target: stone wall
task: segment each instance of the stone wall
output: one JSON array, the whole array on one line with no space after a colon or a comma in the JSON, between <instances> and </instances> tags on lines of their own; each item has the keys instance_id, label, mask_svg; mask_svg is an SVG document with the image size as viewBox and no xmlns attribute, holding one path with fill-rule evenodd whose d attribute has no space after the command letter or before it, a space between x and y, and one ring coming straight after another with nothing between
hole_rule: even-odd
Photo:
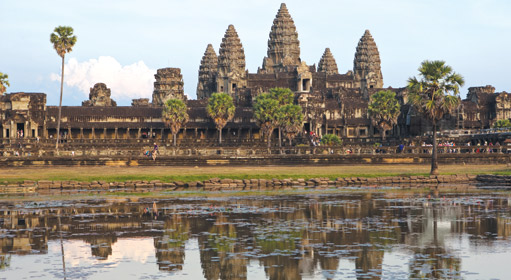
<instances>
[{"instance_id":1,"label":"stone wall","mask_svg":"<svg viewBox=\"0 0 511 280\"><path fill-rule=\"evenodd\" d=\"M69 155L63 156L50 156L0 157L0 167L41 166L241 166L264 166L273 165L300 166L344 165L397 164L431 164L431 154L393 154L387 155L383 154L372 155L368 154L350 155L322 154L277 154L258 153L259 150L251 150L255 153L248 155L237 154L236 149L205 149L197 155L197 150L188 150L180 150L181 154L177 155L158 156L155 161L150 157L139 155L114 155L98 150L96 155L80 156L73 156ZM438 154L438 164L456 164L460 165L471 164L511 164L511 158L509 154L498 154L494 153L482 154Z\"/></svg>"},{"instance_id":2,"label":"stone wall","mask_svg":"<svg viewBox=\"0 0 511 280\"><path fill-rule=\"evenodd\" d=\"M0 193L18 193L51 190L82 190L137 191L163 190L182 191L188 190L201 191L222 191L245 190L270 190L293 189L312 189L354 187L393 187L405 189L421 188L426 187L437 189L441 188L458 189L474 188L466 185L477 182L477 175L471 175L461 174L459 175L417 176L403 176L368 178L364 177L349 177L332 179L323 177L319 178L276 179L245 179L213 178L208 180L187 182L178 181L164 182L159 180L147 181L140 180L119 182L93 181L89 182L69 181L50 181L46 180L34 181L25 181L18 183L0 182Z\"/></svg>"}]
</instances>

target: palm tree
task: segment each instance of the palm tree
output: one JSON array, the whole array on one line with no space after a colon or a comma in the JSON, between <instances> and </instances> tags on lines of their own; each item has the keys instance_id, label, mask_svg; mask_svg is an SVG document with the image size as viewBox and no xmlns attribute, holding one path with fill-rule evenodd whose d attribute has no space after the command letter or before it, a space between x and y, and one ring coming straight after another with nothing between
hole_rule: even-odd
<instances>
[{"instance_id":1,"label":"palm tree","mask_svg":"<svg viewBox=\"0 0 511 280\"><path fill-rule=\"evenodd\" d=\"M293 104L294 98L294 93L288 88L281 88L277 87L275 88L271 88L269 91L270 96L278 101L280 107L288 104ZM283 146L282 145L282 128L279 124L278 131L279 143L279 147Z\"/></svg>"},{"instance_id":2,"label":"palm tree","mask_svg":"<svg viewBox=\"0 0 511 280\"><path fill-rule=\"evenodd\" d=\"M292 140L301 130L303 123L303 119L302 108L298 105L288 104L279 108L278 117L279 128L281 128L289 141L289 145L292 146Z\"/></svg>"},{"instance_id":3,"label":"palm tree","mask_svg":"<svg viewBox=\"0 0 511 280\"><path fill-rule=\"evenodd\" d=\"M0 73L0 95L3 95L6 91L6 86L10 86L8 79L8 75L1 72Z\"/></svg>"},{"instance_id":4,"label":"palm tree","mask_svg":"<svg viewBox=\"0 0 511 280\"><path fill-rule=\"evenodd\" d=\"M269 93L263 93L257 96L253 105L254 115L258 122L264 134L266 134L267 139L268 149L271 147L271 136L275 128L278 124L279 105L278 100L273 98Z\"/></svg>"},{"instance_id":5,"label":"palm tree","mask_svg":"<svg viewBox=\"0 0 511 280\"><path fill-rule=\"evenodd\" d=\"M54 33L50 34L50 41L57 53L62 59L61 84L58 119L57 122L57 136L56 149L58 154L58 146L60 138L60 126L61 118L62 100L63 92L64 72L64 68L65 54L71 52L77 40L77 37L73 35L73 28L66 26L59 26L54 29Z\"/></svg>"},{"instance_id":6,"label":"palm tree","mask_svg":"<svg viewBox=\"0 0 511 280\"><path fill-rule=\"evenodd\" d=\"M180 99L168 99L165 103L162 113L162 117L165 123L170 127L173 137L173 145L176 146L176 137L180 130L183 125L185 125L189 118L187 111L187 107L185 103Z\"/></svg>"},{"instance_id":7,"label":"palm tree","mask_svg":"<svg viewBox=\"0 0 511 280\"><path fill-rule=\"evenodd\" d=\"M438 174L437 152L437 141L436 137L437 123L442 119L444 115L452 112L457 109L460 103L459 92L459 87L464 85L464 80L462 76L454 72L450 66L446 65L444 61L431 61L425 60L418 69L419 73L419 78L413 77L408 79L409 101L416 109L420 113L432 122L433 128L433 148L430 174L434 175Z\"/></svg>"},{"instance_id":8,"label":"palm tree","mask_svg":"<svg viewBox=\"0 0 511 280\"><path fill-rule=\"evenodd\" d=\"M369 114L374 125L378 127L381 133L382 138L382 142L385 141L386 131L392 128L397 122L399 116L401 112L400 109L400 105L396 97L396 93L389 90L384 91L380 91L371 96L370 101L368 109Z\"/></svg>"},{"instance_id":9,"label":"palm tree","mask_svg":"<svg viewBox=\"0 0 511 280\"><path fill-rule=\"evenodd\" d=\"M219 132L219 145L222 141L222 130L225 126L234 116L235 108L232 97L226 93L213 93L209 99L208 104L206 108L208 116L212 118Z\"/></svg>"}]
</instances>

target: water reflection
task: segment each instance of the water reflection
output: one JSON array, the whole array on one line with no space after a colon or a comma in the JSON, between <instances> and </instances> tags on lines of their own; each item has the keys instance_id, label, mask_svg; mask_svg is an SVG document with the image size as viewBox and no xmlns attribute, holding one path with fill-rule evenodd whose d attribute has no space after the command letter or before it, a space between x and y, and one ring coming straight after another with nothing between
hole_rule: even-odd
<instances>
[{"instance_id":1,"label":"water reflection","mask_svg":"<svg viewBox=\"0 0 511 280\"><path fill-rule=\"evenodd\" d=\"M470 278L475 273L492 276L500 270L489 267L467 267L464 263L471 263L474 249L493 257L494 248L504 249L503 257L510 258L511 210L509 196L501 194L425 196L421 194L393 193L332 194L313 193L309 195L166 199L157 201L157 212L152 212L154 200L99 200L43 203L29 202L16 204L0 203L0 269L4 275L15 272L18 276L28 272L20 269L31 261L27 256L37 255L42 256L41 270L31 271L37 275L51 272L50 278L64 278L62 258L65 254L68 273L78 277L110 272L128 263L133 268L115 272L125 276L131 273L153 277L174 275L182 280L201 270L204 279L251 279L251 273L256 273L256 278L280 279L300 279L304 278L335 279L350 277L361 279L421 279L425 278L444 279ZM59 250L48 251L49 245L60 241L61 234L64 241L61 255ZM126 244L115 253L116 243ZM94 267L94 271L85 269L84 264ZM89 253L83 253L84 245L88 247Z\"/></svg>"}]
</instances>

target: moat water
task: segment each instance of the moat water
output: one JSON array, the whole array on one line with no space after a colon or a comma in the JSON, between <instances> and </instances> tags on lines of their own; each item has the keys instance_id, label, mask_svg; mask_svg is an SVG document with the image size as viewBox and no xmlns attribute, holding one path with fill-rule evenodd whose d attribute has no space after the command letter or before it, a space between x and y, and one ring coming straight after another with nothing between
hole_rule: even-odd
<instances>
[{"instance_id":1,"label":"moat water","mask_svg":"<svg viewBox=\"0 0 511 280\"><path fill-rule=\"evenodd\" d=\"M139 198L36 202L0 202L0 279L300 279L509 279L509 261L511 257L511 192L490 192L483 194L433 194L399 192L331 193L317 191L303 194L267 196L236 196L159 199Z\"/></svg>"}]
</instances>

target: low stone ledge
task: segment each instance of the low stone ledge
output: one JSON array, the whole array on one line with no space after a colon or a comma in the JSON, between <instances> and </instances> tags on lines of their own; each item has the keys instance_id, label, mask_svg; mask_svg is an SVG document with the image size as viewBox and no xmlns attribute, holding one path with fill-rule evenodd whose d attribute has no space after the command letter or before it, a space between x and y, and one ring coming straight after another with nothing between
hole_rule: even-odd
<instances>
[{"instance_id":1,"label":"low stone ledge","mask_svg":"<svg viewBox=\"0 0 511 280\"><path fill-rule=\"evenodd\" d=\"M243 179L213 178L203 181L181 182L183 181L163 182L159 180L131 180L119 182L93 181L89 182L67 181L52 181L44 180L34 181L28 180L18 183L6 183L0 184L0 192L5 189L19 188L36 190L41 189L82 189L105 190L135 189L139 191L155 189L184 190L188 189L195 190L215 191L222 190L247 190L270 189L315 188L359 186L399 186L402 188L414 188L429 187L432 185L452 185L465 183L471 183L503 185L511 185L511 176L495 175L472 175L461 174L457 175L419 176L368 177L339 177L334 180L325 177L292 179L288 178L284 179Z\"/></svg>"}]
</instances>

